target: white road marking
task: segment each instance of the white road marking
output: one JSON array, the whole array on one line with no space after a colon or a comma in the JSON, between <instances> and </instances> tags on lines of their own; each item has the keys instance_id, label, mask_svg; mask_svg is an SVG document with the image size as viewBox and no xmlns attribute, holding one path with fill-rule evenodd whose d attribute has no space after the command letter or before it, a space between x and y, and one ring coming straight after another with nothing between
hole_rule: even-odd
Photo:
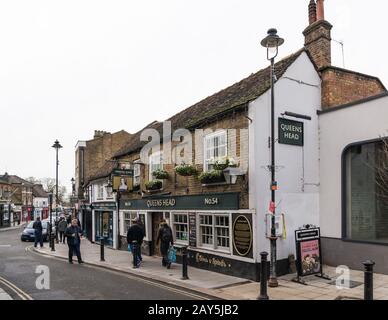
<instances>
[{"instance_id":1,"label":"white road marking","mask_svg":"<svg viewBox=\"0 0 388 320\"><path fill-rule=\"evenodd\" d=\"M0 278L0 284L2 284L6 286L15 293L23 300L33 300L33 298L25 292L18 287L7 280L1 277Z\"/></svg>"}]
</instances>

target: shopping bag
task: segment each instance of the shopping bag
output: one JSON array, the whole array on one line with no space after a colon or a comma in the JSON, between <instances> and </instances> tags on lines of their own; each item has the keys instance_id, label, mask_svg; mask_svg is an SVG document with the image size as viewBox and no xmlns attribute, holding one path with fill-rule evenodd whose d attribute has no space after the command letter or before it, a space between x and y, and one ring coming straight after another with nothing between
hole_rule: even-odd
<instances>
[{"instance_id":1,"label":"shopping bag","mask_svg":"<svg viewBox=\"0 0 388 320\"><path fill-rule=\"evenodd\" d=\"M128 252L132 252L132 249L130 244L128 244Z\"/></svg>"},{"instance_id":2,"label":"shopping bag","mask_svg":"<svg viewBox=\"0 0 388 320\"><path fill-rule=\"evenodd\" d=\"M175 248L171 246L168 251L168 258L169 262L176 263L176 250Z\"/></svg>"}]
</instances>

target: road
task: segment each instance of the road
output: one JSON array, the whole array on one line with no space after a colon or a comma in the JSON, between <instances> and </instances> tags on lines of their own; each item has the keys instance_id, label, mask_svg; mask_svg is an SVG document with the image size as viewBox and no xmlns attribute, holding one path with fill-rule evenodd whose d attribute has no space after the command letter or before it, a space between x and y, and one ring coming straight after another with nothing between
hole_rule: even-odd
<instances>
[{"instance_id":1,"label":"road","mask_svg":"<svg viewBox=\"0 0 388 320\"><path fill-rule=\"evenodd\" d=\"M139 279L116 272L85 265L69 264L66 261L42 256L27 250L33 243L24 243L20 241L21 229L0 232L0 287L15 299L54 300L157 300L192 300L199 297L194 296L189 293L162 285ZM35 273L38 266L47 266L50 271L50 289L37 289L36 281L40 274ZM17 286L13 291L3 283L8 283L12 286ZM19 291L18 295L15 291Z\"/></svg>"}]
</instances>

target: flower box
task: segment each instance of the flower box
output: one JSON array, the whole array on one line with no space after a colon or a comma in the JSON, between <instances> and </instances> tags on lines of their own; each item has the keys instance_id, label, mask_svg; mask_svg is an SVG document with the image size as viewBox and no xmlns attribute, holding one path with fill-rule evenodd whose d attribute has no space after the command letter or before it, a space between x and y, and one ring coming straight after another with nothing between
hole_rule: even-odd
<instances>
[{"instance_id":1,"label":"flower box","mask_svg":"<svg viewBox=\"0 0 388 320\"><path fill-rule=\"evenodd\" d=\"M154 180L147 182L145 185L146 190L151 191L159 190L162 189L163 184L162 181L158 180Z\"/></svg>"},{"instance_id":2,"label":"flower box","mask_svg":"<svg viewBox=\"0 0 388 320\"><path fill-rule=\"evenodd\" d=\"M198 174L198 172L195 166L191 165L182 164L182 165L177 166L175 167L175 171L178 175L183 176L194 176Z\"/></svg>"},{"instance_id":3,"label":"flower box","mask_svg":"<svg viewBox=\"0 0 388 320\"><path fill-rule=\"evenodd\" d=\"M152 171L152 175L155 179L159 179L163 180L168 179L169 175L167 171L163 170L157 170L153 172Z\"/></svg>"},{"instance_id":4,"label":"flower box","mask_svg":"<svg viewBox=\"0 0 388 320\"><path fill-rule=\"evenodd\" d=\"M198 177L201 183L204 184L212 184L223 183L225 182L225 178L223 172L223 171L218 170L214 170L212 171L204 172Z\"/></svg>"}]
</instances>

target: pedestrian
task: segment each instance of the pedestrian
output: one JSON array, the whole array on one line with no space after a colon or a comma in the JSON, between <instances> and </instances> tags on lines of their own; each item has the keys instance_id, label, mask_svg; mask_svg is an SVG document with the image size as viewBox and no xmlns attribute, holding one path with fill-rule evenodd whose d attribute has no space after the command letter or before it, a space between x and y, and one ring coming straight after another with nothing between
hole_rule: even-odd
<instances>
[{"instance_id":1,"label":"pedestrian","mask_svg":"<svg viewBox=\"0 0 388 320\"><path fill-rule=\"evenodd\" d=\"M142 260L141 253L141 246L143 241L144 235L144 230L138 218L135 218L131 221L133 222L132 226L128 229L127 236L127 242L130 246L132 254L135 254L136 256L135 260L137 269L140 265ZM135 248L133 244L133 241L137 241L137 247Z\"/></svg>"},{"instance_id":2,"label":"pedestrian","mask_svg":"<svg viewBox=\"0 0 388 320\"><path fill-rule=\"evenodd\" d=\"M168 253L169 249L173 244L173 235L171 227L168 225L165 219L162 219L158 233L157 239L156 242L157 246L160 242L160 251L162 255L162 265L170 269L171 265L171 263L168 258Z\"/></svg>"},{"instance_id":3,"label":"pedestrian","mask_svg":"<svg viewBox=\"0 0 388 320\"><path fill-rule=\"evenodd\" d=\"M82 230L78 227L76 219L73 219L71 224L72 225L67 228L65 233L67 238L68 248L69 246L69 252L68 256L70 265L71 264L73 264L72 258L74 253L76 254L78 261L79 265L80 264L84 263L81 258L80 245L82 234Z\"/></svg>"},{"instance_id":4,"label":"pedestrian","mask_svg":"<svg viewBox=\"0 0 388 320\"><path fill-rule=\"evenodd\" d=\"M65 234L66 230L68 226L67 222L63 216L62 218L61 216L60 221L58 224L58 229L60 237L60 242L64 244L65 244L66 235Z\"/></svg>"},{"instance_id":5,"label":"pedestrian","mask_svg":"<svg viewBox=\"0 0 388 320\"><path fill-rule=\"evenodd\" d=\"M43 234L42 236L43 229L41 221L39 216L38 216L33 224L34 234L34 247L37 247L38 241L40 244L41 249L43 246Z\"/></svg>"}]
</instances>

